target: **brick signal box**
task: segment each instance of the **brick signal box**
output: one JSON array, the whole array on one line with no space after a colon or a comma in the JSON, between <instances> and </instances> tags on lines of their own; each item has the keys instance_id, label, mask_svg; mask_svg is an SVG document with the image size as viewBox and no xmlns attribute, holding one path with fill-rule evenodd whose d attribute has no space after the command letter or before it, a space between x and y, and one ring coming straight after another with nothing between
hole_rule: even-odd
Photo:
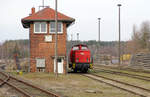
<instances>
[{"instance_id":1,"label":"brick signal box","mask_svg":"<svg viewBox=\"0 0 150 97\"><path fill-rule=\"evenodd\" d=\"M35 12L35 8L32 8L31 13L28 17L23 18L21 21L24 28L29 28L30 48L30 71L33 72L54 72L55 70L55 65L56 65L54 60L55 58L55 10L54 10L51 8L47 7L37 12ZM58 66L58 73L65 73L66 71L67 66L66 63L66 49L67 31L67 27L68 27L76 20L63 14L59 12L58 13L58 49L57 47L58 55L58 60L57 58Z\"/></svg>"}]
</instances>

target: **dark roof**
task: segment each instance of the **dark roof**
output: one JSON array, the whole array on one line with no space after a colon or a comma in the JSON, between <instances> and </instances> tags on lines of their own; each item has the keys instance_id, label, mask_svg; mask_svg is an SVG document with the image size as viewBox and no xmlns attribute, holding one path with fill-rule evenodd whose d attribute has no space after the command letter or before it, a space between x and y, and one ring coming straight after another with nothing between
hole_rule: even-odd
<instances>
[{"instance_id":1,"label":"dark roof","mask_svg":"<svg viewBox=\"0 0 150 97\"><path fill-rule=\"evenodd\" d=\"M40 21L38 22L43 21L54 21L55 19L55 10L51 8L47 8L49 7L45 8L37 12L30 15L31 16L26 17L21 20L24 28L29 28L30 27L30 23L36 21ZM67 23L67 27L68 26L73 22L76 20L59 12L58 13L58 21L66 22Z\"/></svg>"},{"instance_id":2,"label":"dark roof","mask_svg":"<svg viewBox=\"0 0 150 97\"><path fill-rule=\"evenodd\" d=\"M87 45L83 44L77 44L72 47L79 46L84 46L89 47Z\"/></svg>"}]
</instances>

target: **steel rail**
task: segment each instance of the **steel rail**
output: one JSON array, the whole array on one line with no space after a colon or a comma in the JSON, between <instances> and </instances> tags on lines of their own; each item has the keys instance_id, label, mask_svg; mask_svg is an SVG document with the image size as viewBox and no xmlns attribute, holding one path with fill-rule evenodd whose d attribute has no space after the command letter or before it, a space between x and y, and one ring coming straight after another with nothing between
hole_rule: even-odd
<instances>
[{"instance_id":1,"label":"steel rail","mask_svg":"<svg viewBox=\"0 0 150 97\"><path fill-rule=\"evenodd\" d=\"M147 97L143 95L137 93L124 88L122 88L118 86L114 85L104 81L93 78L85 75L82 75L88 77L89 78L97 81L100 82L104 83L117 88L128 92L133 94L138 95L142 97Z\"/></svg>"},{"instance_id":2,"label":"steel rail","mask_svg":"<svg viewBox=\"0 0 150 97\"><path fill-rule=\"evenodd\" d=\"M90 74L92 75L103 78L109 80L119 83L130 86L144 90L150 92L150 89L148 89L138 86L130 84L120 81L109 78L102 76L94 74Z\"/></svg>"},{"instance_id":3,"label":"steel rail","mask_svg":"<svg viewBox=\"0 0 150 97\"><path fill-rule=\"evenodd\" d=\"M146 76L139 75L126 73L122 72L115 71L102 69L100 70L98 70L94 69L99 72L100 71L101 72L103 72L111 74L121 75L129 77L138 79L150 82L150 79L146 79L146 78L150 78L150 77ZM101 71L101 70L102 70L103 71Z\"/></svg>"},{"instance_id":4,"label":"steel rail","mask_svg":"<svg viewBox=\"0 0 150 97\"><path fill-rule=\"evenodd\" d=\"M120 73L127 74L135 76L137 76L145 78L150 78L150 77L141 75L136 74L132 74L123 72L116 71L108 70L110 71ZM101 69L104 70L106 69Z\"/></svg>"},{"instance_id":5,"label":"steel rail","mask_svg":"<svg viewBox=\"0 0 150 97\"><path fill-rule=\"evenodd\" d=\"M112 86L126 91L140 96L143 97L148 97L146 96L141 94L127 89L123 88L113 84L106 82L102 80L97 79L86 75L87 74L82 74L82 75L94 80L105 83ZM133 85L123 82L116 80L112 79L102 76L94 74L88 74L90 75L101 78L112 81L125 85L135 87L133 88L137 88L145 91L150 92L150 90L149 89L145 89L145 88Z\"/></svg>"},{"instance_id":6,"label":"steel rail","mask_svg":"<svg viewBox=\"0 0 150 97\"><path fill-rule=\"evenodd\" d=\"M5 84L6 84L18 91L20 93L27 97L33 97L31 95L19 88L9 82L8 82L10 78L10 76L0 71L0 75L1 74L6 77L8 78L4 79L6 80L0 79L1 82L2 80L2 83L0 85L1 86Z\"/></svg>"},{"instance_id":7,"label":"steel rail","mask_svg":"<svg viewBox=\"0 0 150 97\"><path fill-rule=\"evenodd\" d=\"M8 77L4 80L0 79L2 82L0 85L1 86L3 86L9 79L9 77Z\"/></svg>"},{"instance_id":8,"label":"steel rail","mask_svg":"<svg viewBox=\"0 0 150 97\"><path fill-rule=\"evenodd\" d=\"M0 70L0 74L5 75L3 76L9 77L9 79L7 78L5 81L1 79L0 80L3 81L3 85L5 83L14 88L18 91L22 93L23 94L28 97L32 97L32 96L25 92L13 85L9 82L7 81L11 79L12 79L17 81L21 83L36 89L45 93L51 96L56 97L61 97L61 96L54 93L48 91L36 86L22 80L16 78L10 75L8 75L5 73L1 71Z\"/></svg>"},{"instance_id":9,"label":"steel rail","mask_svg":"<svg viewBox=\"0 0 150 97\"><path fill-rule=\"evenodd\" d=\"M113 71L113 70L109 70L109 71L118 72L119 73L129 74L135 76L143 77L143 78L150 78L150 77L147 76L139 75L138 74L125 73L125 72L121 72L121 71ZM106 69L101 69L101 70L106 70ZM115 70L117 70L116 68ZM100 68L100 67L97 67ZM108 69L107 69L108 70ZM147 73L146 74L147 74ZM149 74L150 74L150 73Z\"/></svg>"},{"instance_id":10,"label":"steel rail","mask_svg":"<svg viewBox=\"0 0 150 97\"><path fill-rule=\"evenodd\" d=\"M5 83L15 89L20 93L28 97L33 97L31 95L19 88L9 82L6 81ZM1 78L0 80L3 81Z\"/></svg>"},{"instance_id":11,"label":"steel rail","mask_svg":"<svg viewBox=\"0 0 150 97\"><path fill-rule=\"evenodd\" d=\"M2 75L6 77L6 79L2 81L1 79L2 83L0 85L1 86L5 84L9 79L9 76L4 74L1 72L0 72Z\"/></svg>"},{"instance_id":12,"label":"steel rail","mask_svg":"<svg viewBox=\"0 0 150 97\"><path fill-rule=\"evenodd\" d=\"M45 93L54 97L60 97L60 96L54 93L48 91L36 86L26 82L22 80L16 78L12 76L10 76L10 78L20 82L31 87L39 90Z\"/></svg>"},{"instance_id":13,"label":"steel rail","mask_svg":"<svg viewBox=\"0 0 150 97\"><path fill-rule=\"evenodd\" d=\"M150 74L150 71L148 71L140 69L128 68L119 68L110 66L106 66L102 65L104 66L96 65L94 66L100 68L101 67L111 69L118 70L122 70L136 72L140 72L138 73L142 72L140 73Z\"/></svg>"}]
</instances>

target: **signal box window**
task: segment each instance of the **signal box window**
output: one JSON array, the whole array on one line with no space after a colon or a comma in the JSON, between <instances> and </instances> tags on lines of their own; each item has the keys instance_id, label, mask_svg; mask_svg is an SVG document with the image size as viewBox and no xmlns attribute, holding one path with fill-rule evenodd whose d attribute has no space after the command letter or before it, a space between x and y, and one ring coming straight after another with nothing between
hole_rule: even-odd
<instances>
[{"instance_id":1,"label":"signal box window","mask_svg":"<svg viewBox=\"0 0 150 97\"><path fill-rule=\"evenodd\" d=\"M79 50L79 47L73 47L73 50Z\"/></svg>"},{"instance_id":2,"label":"signal box window","mask_svg":"<svg viewBox=\"0 0 150 97\"><path fill-rule=\"evenodd\" d=\"M88 48L83 46L82 45L81 50L88 50Z\"/></svg>"},{"instance_id":3,"label":"signal box window","mask_svg":"<svg viewBox=\"0 0 150 97\"><path fill-rule=\"evenodd\" d=\"M34 33L47 33L47 23L45 22L35 22L34 25Z\"/></svg>"},{"instance_id":4,"label":"signal box window","mask_svg":"<svg viewBox=\"0 0 150 97\"><path fill-rule=\"evenodd\" d=\"M55 22L50 22L50 33L55 33ZM58 22L58 33L63 33L63 24L60 22Z\"/></svg>"}]
</instances>

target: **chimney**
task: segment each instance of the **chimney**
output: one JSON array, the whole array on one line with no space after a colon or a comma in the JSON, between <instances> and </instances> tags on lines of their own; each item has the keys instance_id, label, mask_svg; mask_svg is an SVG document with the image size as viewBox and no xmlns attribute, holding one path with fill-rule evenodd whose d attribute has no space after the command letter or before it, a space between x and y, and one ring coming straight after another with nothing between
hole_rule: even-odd
<instances>
[{"instance_id":1,"label":"chimney","mask_svg":"<svg viewBox=\"0 0 150 97\"><path fill-rule=\"evenodd\" d=\"M31 14L34 14L35 13L35 9L36 8L32 7L31 12Z\"/></svg>"}]
</instances>

